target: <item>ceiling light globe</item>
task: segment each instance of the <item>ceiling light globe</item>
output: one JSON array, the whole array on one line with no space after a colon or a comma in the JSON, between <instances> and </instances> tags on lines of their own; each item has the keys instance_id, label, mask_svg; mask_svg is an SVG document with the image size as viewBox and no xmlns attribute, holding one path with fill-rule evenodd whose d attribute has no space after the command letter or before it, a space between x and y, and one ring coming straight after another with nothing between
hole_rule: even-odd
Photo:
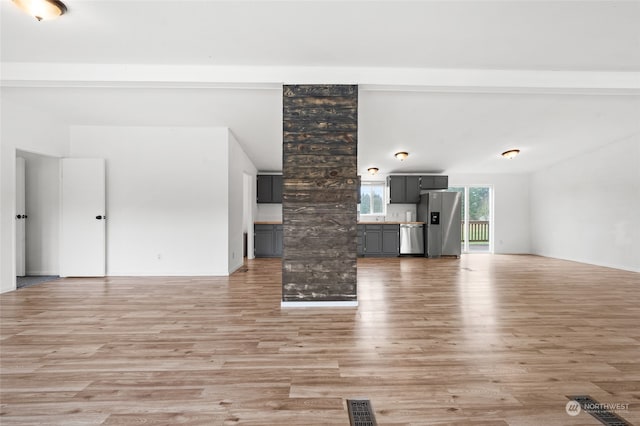
<instances>
[{"instance_id":1,"label":"ceiling light globe","mask_svg":"<svg viewBox=\"0 0 640 426\"><path fill-rule=\"evenodd\" d=\"M405 160L408 156L409 154L406 152L397 152L395 155L395 157L401 161Z\"/></svg>"},{"instance_id":2,"label":"ceiling light globe","mask_svg":"<svg viewBox=\"0 0 640 426\"><path fill-rule=\"evenodd\" d=\"M501 154L504 158L511 159L515 158L520 152L520 150L518 149L512 149L507 151L506 151Z\"/></svg>"},{"instance_id":3,"label":"ceiling light globe","mask_svg":"<svg viewBox=\"0 0 640 426\"><path fill-rule=\"evenodd\" d=\"M30 15L35 17L38 21L54 19L66 13L67 9L64 3L58 0L12 0L15 5L19 8Z\"/></svg>"}]
</instances>

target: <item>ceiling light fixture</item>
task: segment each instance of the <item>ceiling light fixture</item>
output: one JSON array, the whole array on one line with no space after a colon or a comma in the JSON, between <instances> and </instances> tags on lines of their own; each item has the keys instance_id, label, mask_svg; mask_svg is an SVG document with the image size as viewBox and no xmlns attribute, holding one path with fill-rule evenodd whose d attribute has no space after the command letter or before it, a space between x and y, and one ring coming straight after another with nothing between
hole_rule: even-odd
<instances>
[{"instance_id":1,"label":"ceiling light fixture","mask_svg":"<svg viewBox=\"0 0 640 426\"><path fill-rule=\"evenodd\" d=\"M511 159L512 159L517 156L520 152L520 150L518 149L513 149L506 151L501 154L504 158Z\"/></svg>"},{"instance_id":2,"label":"ceiling light fixture","mask_svg":"<svg viewBox=\"0 0 640 426\"><path fill-rule=\"evenodd\" d=\"M372 175L376 175L379 171L380 170L376 167L371 167L366 170Z\"/></svg>"},{"instance_id":3,"label":"ceiling light fixture","mask_svg":"<svg viewBox=\"0 0 640 426\"><path fill-rule=\"evenodd\" d=\"M405 160L408 156L409 154L406 152L397 152L396 154L395 152L395 157L401 161Z\"/></svg>"},{"instance_id":4,"label":"ceiling light fixture","mask_svg":"<svg viewBox=\"0 0 640 426\"><path fill-rule=\"evenodd\" d=\"M67 12L67 8L64 3L58 0L12 0L15 5L25 12L35 17L38 21L54 19L62 15Z\"/></svg>"}]
</instances>

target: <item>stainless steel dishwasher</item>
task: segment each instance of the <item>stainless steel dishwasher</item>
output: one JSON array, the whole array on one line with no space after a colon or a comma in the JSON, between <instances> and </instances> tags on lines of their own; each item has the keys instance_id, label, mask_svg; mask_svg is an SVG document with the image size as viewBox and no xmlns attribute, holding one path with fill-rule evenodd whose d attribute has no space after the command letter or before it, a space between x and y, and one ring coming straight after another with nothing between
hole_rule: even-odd
<instances>
[{"instance_id":1,"label":"stainless steel dishwasher","mask_svg":"<svg viewBox=\"0 0 640 426\"><path fill-rule=\"evenodd\" d=\"M400 224L400 255L407 254L424 255L424 224Z\"/></svg>"}]
</instances>

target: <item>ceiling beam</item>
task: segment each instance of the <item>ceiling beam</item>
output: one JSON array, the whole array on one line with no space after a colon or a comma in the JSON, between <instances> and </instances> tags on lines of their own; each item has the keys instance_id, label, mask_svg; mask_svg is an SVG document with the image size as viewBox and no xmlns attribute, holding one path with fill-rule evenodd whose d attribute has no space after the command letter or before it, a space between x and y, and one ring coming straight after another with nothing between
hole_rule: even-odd
<instances>
[{"instance_id":1,"label":"ceiling beam","mask_svg":"<svg viewBox=\"0 0 640 426\"><path fill-rule=\"evenodd\" d=\"M550 92L599 94L640 94L640 72L579 71L459 69L384 68L350 67L297 67L166 65L37 63L3 62L0 69L0 84L4 87L89 87L220 88L281 90L282 84L360 84L362 90L386 90L466 92Z\"/></svg>"}]
</instances>

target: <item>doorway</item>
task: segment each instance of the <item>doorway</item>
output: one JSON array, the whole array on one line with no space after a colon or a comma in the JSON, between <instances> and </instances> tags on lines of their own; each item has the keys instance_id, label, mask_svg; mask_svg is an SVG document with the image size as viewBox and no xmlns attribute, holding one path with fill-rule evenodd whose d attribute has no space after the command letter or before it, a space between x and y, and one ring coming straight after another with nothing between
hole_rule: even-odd
<instances>
[{"instance_id":1,"label":"doorway","mask_svg":"<svg viewBox=\"0 0 640 426\"><path fill-rule=\"evenodd\" d=\"M245 259L254 259L254 244L253 221L253 204L255 203L254 186L253 182L255 182L256 177L246 173L243 173L243 250L243 255Z\"/></svg>"},{"instance_id":2,"label":"doorway","mask_svg":"<svg viewBox=\"0 0 640 426\"><path fill-rule=\"evenodd\" d=\"M461 251L464 253L493 253L493 189L491 185L466 185L447 188L450 191L462 193L461 226Z\"/></svg>"},{"instance_id":3,"label":"doorway","mask_svg":"<svg viewBox=\"0 0 640 426\"><path fill-rule=\"evenodd\" d=\"M59 231L59 158L16 149L16 209L14 218L16 222L16 288L22 288L57 279L59 274L59 259L58 255Z\"/></svg>"}]
</instances>

